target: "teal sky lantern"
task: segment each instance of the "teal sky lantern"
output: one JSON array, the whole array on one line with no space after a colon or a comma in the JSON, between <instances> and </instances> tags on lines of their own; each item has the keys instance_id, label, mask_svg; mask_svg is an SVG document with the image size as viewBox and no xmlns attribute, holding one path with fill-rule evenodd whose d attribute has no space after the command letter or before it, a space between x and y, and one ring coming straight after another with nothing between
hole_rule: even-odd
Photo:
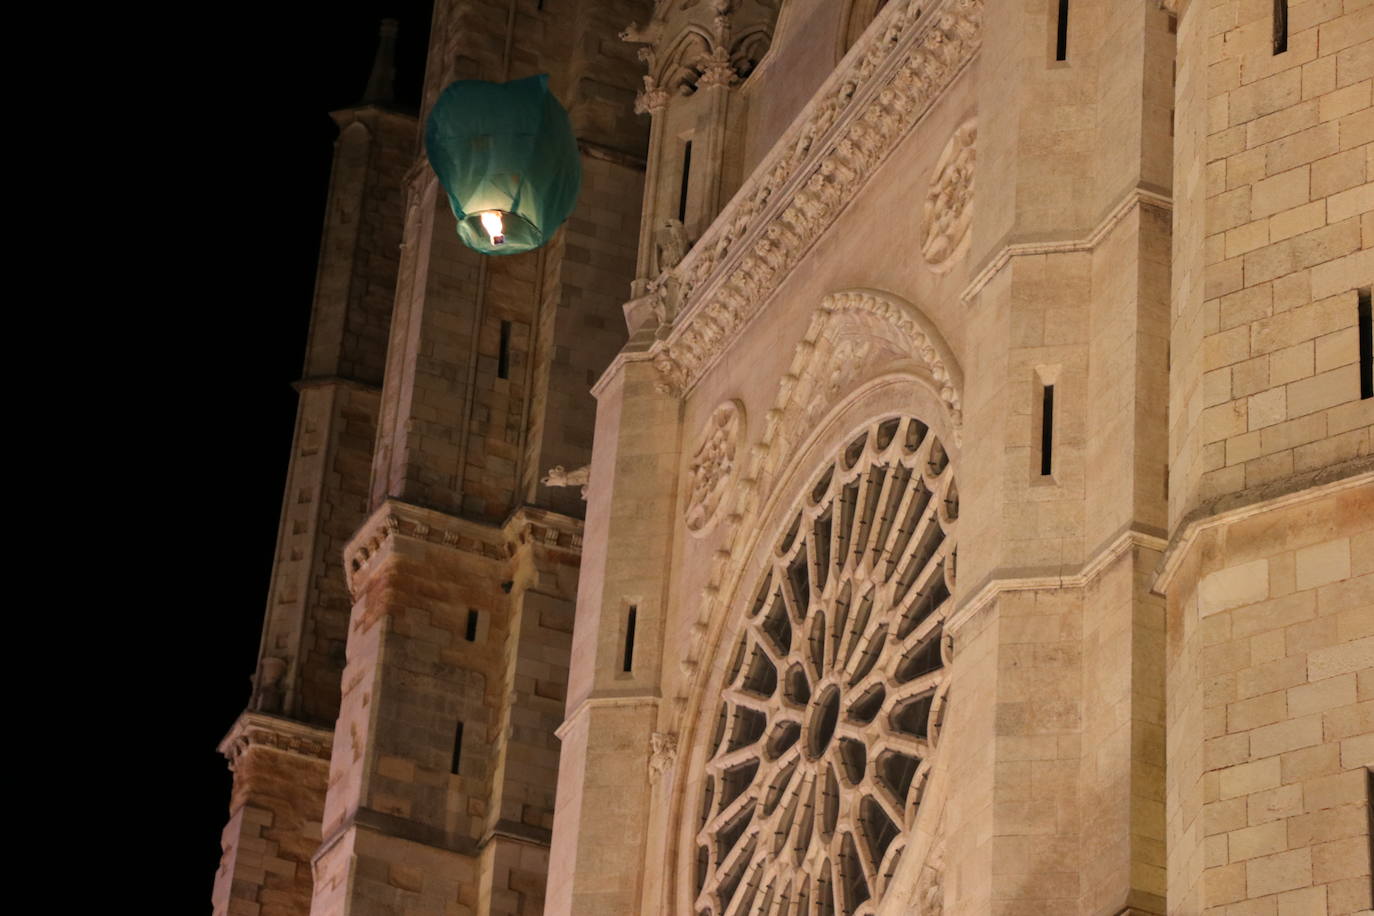
<instances>
[{"instance_id":1,"label":"teal sky lantern","mask_svg":"<svg viewBox=\"0 0 1374 916\"><path fill-rule=\"evenodd\" d=\"M505 83L462 79L443 90L425 125L427 156L447 194L458 225L458 234L466 245L485 254L514 254L534 250L548 241L573 210L580 186L580 157L567 113L548 88L548 76L543 74Z\"/></svg>"}]
</instances>

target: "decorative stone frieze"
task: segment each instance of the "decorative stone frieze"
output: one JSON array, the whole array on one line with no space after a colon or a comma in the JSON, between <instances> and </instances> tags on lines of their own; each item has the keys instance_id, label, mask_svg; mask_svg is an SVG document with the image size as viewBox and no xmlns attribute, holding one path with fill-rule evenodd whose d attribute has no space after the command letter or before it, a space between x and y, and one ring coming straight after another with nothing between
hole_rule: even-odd
<instances>
[{"instance_id":1,"label":"decorative stone frieze","mask_svg":"<svg viewBox=\"0 0 1374 916\"><path fill-rule=\"evenodd\" d=\"M960 126L947 143L933 170L923 212L922 253L929 268L936 273L946 273L967 251L972 213L973 188L977 130L976 120L971 119Z\"/></svg>"},{"instance_id":2,"label":"decorative stone frieze","mask_svg":"<svg viewBox=\"0 0 1374 916\"><path fill-rule=\"evenodd\" d=\"M652 356L666 390L678 393L688 390L752 319L762 304L902 138L909 132L976 54L980 43L983 0L942 0L924 9L911 0L894 0L822 88L675 270L681 304L670 331L652 345Z\"/></svg>"},{"instance_id":3,"label":"decorative stone frieze","mask_svg":"<svg viewBox=\"0 0 1374 916\"><path fill-rule=\"evenodd\" d=\"M218 746L218 751L227 758L230 770L234 770L241 756L252 746L265 747L327 762L330 758L334 732L289 719L252 711L245 711L239 717Z\"/></svg>"},{"instance_id":4,"label":"decorative stone frieze","mask_svg":"<svg viewBox=\"0 0 1374 916\"><path fill-rule=\"evenodd\" d=\"M719 508L735 478L738 465L737 453L745 432L745 416L743 402L731 400L723 403L714 410L707 421L688 469L688 494L684 513L686 528L695 535L702 536L713 526Z\"/></svg>"}]
</instances>

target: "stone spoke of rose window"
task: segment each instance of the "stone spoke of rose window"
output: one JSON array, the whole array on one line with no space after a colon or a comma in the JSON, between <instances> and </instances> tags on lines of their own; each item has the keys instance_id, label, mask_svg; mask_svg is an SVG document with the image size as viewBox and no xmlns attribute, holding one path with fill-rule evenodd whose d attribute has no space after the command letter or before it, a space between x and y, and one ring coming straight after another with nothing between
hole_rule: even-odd
<instances>
[{"instance_id":1,"label":"stone spoke of rose window","mask_svg":"<svg viewBox=\"0 0 1374 916\"><path fill-rule=\"evenodd\" d=\"M953 591L957 494L947 452L925 425L912 418L888 418L858 433L803 491L745 610L744 627L733 647L709 744L697 839L696 910L699 916L794 915L862 916L875 911L903 849L922 797L933 748L931 724L943 683L942 629Z\"/></svg>"}]
</instances>

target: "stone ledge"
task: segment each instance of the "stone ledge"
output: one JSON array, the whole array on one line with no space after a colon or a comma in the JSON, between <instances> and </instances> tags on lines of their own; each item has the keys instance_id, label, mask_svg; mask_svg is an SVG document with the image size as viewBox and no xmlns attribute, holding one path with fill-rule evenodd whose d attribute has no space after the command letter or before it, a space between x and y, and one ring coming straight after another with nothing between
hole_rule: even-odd
<instances>
[{"instance_id":1,"label":"stone ledge","mask_svg":"<svg viewBox=\"0 0 1374 916\"><path fill-rule=\"evenodd\" d=\"M249 747L263 747L304 757L329 762L332 753L333 731L275 715L246 710L238 718L216 748L226 757L231 771Z\"/></svg>"},{"instance_id":2,"label":"stone ledge","mask_svg":"<svg viewBox=\"0 0 1374 916\"><path fill-rule=\"evenodd\" d=\"M291 383L292 388L298 392L310 389L336 386L371 394L381 394L381 385L340 376L314 376L302 378Z\"/></svg>"},{"instance_id":3,"label":"stone ledge","mask_svg":"<svg viewBox=\"0 0 1374 916\"><path fill-rule=\"evenodd\" d=\"M460 518L441 511L388 498L363 524L344 548L345 574L350 593L356 598L360 590L360 577L365 575L372 561L393 538L399 537L456 550L497 562L507 562L524 546L555 549L581 555L583 521L548 510L525 506L514 511L500 527Z\"/></svg>"},{"instance_id":4,"label":"stone ledge","mask_svg":"<svg viewBox=\"0 0 1374 916\"><path fill-rule=\"evenodd\" d=\"M1074 571L1054 574L1011 575L1018 570L993 571L970 598L949 617L945 625L946 632L953 634L1003 592L1072 589L1084 588L1109 566L1133 548L1139 548L1163 552L1167 543L1163 537L1133 528L1127 528L1095 552Z\"/></svg>"},{"instance_id":5,"label":"stone ledge","mask_svg":"<svg viewBox=\"0 0 1374 916\"><path fill-rule=\"evenodd\" d=\"M451 842L442 830L425 826L401 817L362 807L323 840L312 858L312 863L317 867L320 860L351 831L357 830L390 839L414 844L434 851L471 858L475 858L479 851L478 845L469 838L461 837Z\"/></svg>"},{"instance_id":6,"label":"stone ledge","mask_svg":"<svg viewBox=\"0 0 1374 916\"><path fill-rule=\"evenodd\" d=\"M1374 456L1363 456L1343 463L1300 473L1263 485L1213 498L1194 508L1181 519L1165 549L1151 589L1156 594L1164 595L1187 554L1202 532L1218 525L1231 524L1262 513L1325 497L1345 490L1374 485Z\"/></svg>"},{"instance_id":7,"label":"stone ledge","mask_svg":"<svg viewBox=\"0 0 1374 916\"><path fill-rule=\"evenodd\" d=\"M1096 248L1118 224L1137 208L1152 207L1165 212L1172 212L1172 199L1162 192L1142 186L1132 188L1107 209L1091 231L1081 237L1046 238L1015 242L1008 241L1005 237L995 248L995 252L975 274L973 278L960 295L961 300L967 304L1015 257L1090 251Z\"/></svg>"}]
</instances>

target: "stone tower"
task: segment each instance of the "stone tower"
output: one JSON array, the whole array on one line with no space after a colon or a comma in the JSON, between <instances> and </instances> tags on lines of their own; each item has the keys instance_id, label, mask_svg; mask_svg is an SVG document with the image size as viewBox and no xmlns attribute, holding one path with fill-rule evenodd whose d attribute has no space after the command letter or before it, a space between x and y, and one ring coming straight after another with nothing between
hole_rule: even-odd
<instances>
[{"instance_id":1,"label":"stone tower","mask_svg":"<svg viewBox=\"0 0 1374 916\"><path fill-rule=\"evenodd\" d=\"M651 3L517 2L439 3L426 99L454 76L517 77L539 60L573 110L590 179L578 213L549 248L525 259L480 259L460 247L423 164L408 171L404 236L367 508L342 557L353 604L314 873L314 913L537 912L561 916L979 914L1341 916L1371 911L1371 786L1374 764L1374 9L1364 0L667 0ZM253 708L236 727L240 810L225 837L270 841L272 808L247 774L330 738L263 691L293 695L292 655L259 672ZM536 484L556 464L586 483L585 526L576 492Z\"/></svg>"},{"instance_id":2,"label":"stone tower","mask_svg":"<svg viewBox=\"0 0 1374 916\"><path fill-rule=\"evenodd\" d=\"M626 339L621 308L632 280L647 130L632 109L638 77L633 49L615 38L624 23L646 14L636 2L523 2L436 5L421 116L392 110L391 91L395 23L386 23L363 103L334 115L340 126L298 419L261 653L251 702L221 746L235 771L235 787L214 898L216 913L470 912L541 913L558 753L554 730L561 721L584 506L577 472L589 461L594 402L587 390ZM552 243L529 255L484 259L460 244L448 204L418 144L424 117L441 88L457 78L513 79L542 72L570 112L582 157L582 192L577 210Z\"/></svg>"},{"instance_id":3,"label":"stone tower","mask_svg":"<svg viewBox=\"0 0 1374 916\"><path fill-rule=\"evenodd\" d=\"M321 243L321 253L304 369L296 387L300 396L260 651L249 705L220 745L234 772L233 792L213 898L215 914L306 912L312 890L311 860L319 846L333 726L338 715L351 603L344 576L343 547L368 516L368 492L404 216L401 179L414 160L416 118L394 106L392 89L397 23L382 23L377 53L362 102L331 114L339 128Z\"/></svg>"}]
</instances>

